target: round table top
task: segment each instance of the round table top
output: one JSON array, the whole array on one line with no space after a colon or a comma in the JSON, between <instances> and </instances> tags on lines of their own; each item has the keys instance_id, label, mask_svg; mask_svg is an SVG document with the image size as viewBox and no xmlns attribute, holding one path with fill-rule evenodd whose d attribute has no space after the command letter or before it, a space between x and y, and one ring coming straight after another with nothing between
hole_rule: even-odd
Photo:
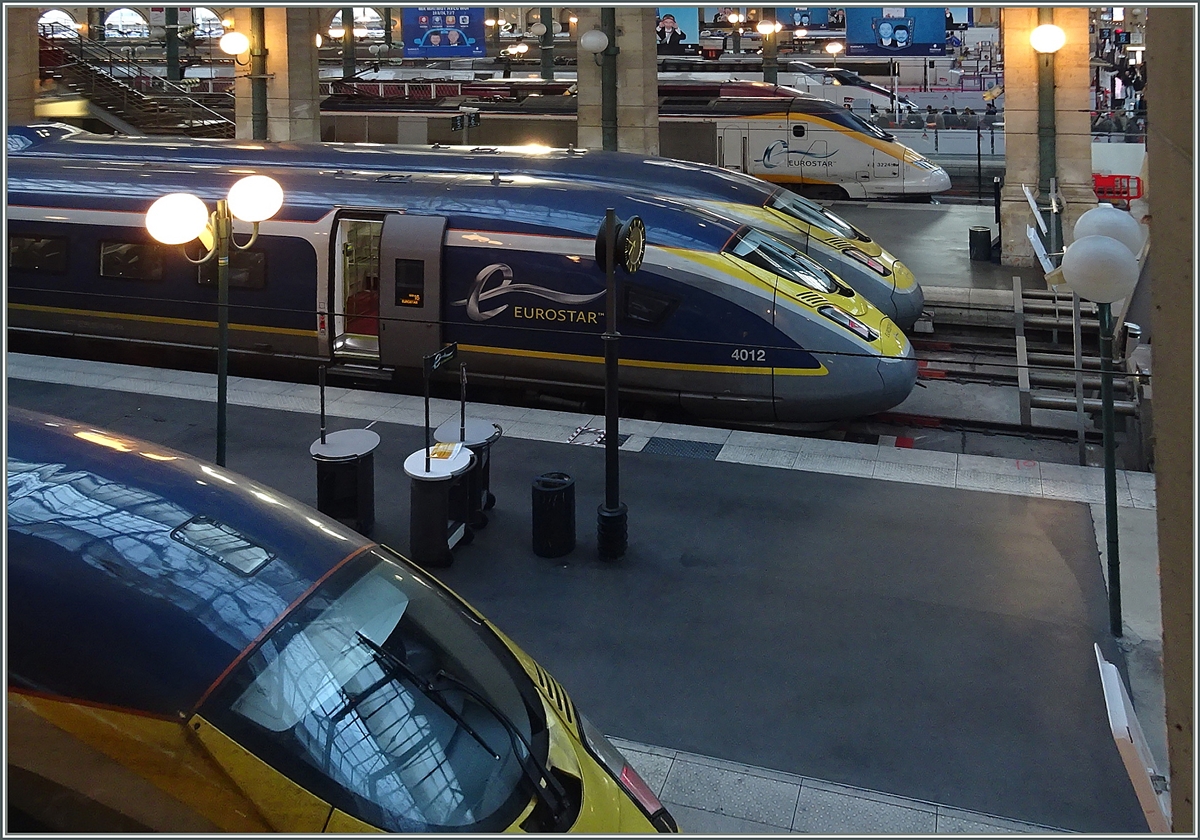
<instances>
[{"instance_id":1,"label":"round table top","mask_svg":"<svg viewBox=\"0 0 1200 840\"><path fill-rule=\"evenodd\" d=\"M468 448L461 447L449 458L430 458L428 473L425 469L425 449L418 450L406 458L404 465L404 472L411 478L434 481L449 479L461 474L469 468L472 456Z\"/></svg>"},{"instance_id":2,"label":"round table top","mask_svg":"<svg viewBox=\"0 0 1200 840\"><path fill-rule=\"evenodd\" d=\"M325 444L319 438L310 445L310 453L314 459L334 461L352 460L370 453L379 445L380 438L377 433L368 429L348 429L325 434Z\"/></svg>"},{"instance_id":3,"label":"round table top","mask_svg":"<svg viewBox=\"0 0 1200 840\"><path fill-rule=\"evenodd\" d=\"M492 422L470 418L465 421L465 438L462 434L462 424L459 417L452 417L436 428L434 434L435 440L439 442L460 442L468 446L477 446L488 442L500 434L497 428Z\"/></svg>"}]
</instances>

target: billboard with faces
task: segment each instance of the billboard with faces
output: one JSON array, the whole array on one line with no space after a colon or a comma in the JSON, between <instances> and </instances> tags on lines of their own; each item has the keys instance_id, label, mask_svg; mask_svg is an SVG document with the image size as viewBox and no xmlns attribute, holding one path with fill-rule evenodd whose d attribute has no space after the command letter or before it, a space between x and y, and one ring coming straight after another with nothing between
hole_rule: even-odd
<instances>
[{"instance_id":1,"label":"billboard with faces","mask_svg":"<svg viewBox=\"0 0 1200 840\"><path fill-rule=\"evenodd\" d=\"M402 34L404 46L404 57L426 58L449 57L483 57L486 53L484 23L485 7L418 7L403 9Z\"/></svg>"},{"instance_id":2,"label":"billboard with faces","mask_svg":"<svg viewBox=\"0 0 1200 840\"><path fill-rule=\"evenodd\" d=\"M846 9L846 55L851 56L916 56L945 55L946 29L946 7L852 7Z\"/></svg>"}]
</instances>

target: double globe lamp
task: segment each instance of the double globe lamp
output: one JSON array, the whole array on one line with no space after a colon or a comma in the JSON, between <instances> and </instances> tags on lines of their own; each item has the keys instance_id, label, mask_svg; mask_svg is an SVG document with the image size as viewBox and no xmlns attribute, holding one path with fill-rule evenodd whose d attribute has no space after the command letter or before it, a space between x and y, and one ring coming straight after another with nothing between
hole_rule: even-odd
<instances>
[{"instance_id":1,"label":"double globe lamp","mask_svg":"<svg viewBox=\"0 0 1200 840\"><path fill-rule=\"evenodd\" d=\"M238 250L246 250L254 244L258 235L260 223L274 216L283 204L283 190L274 179L261 175L252 175L240 179L229 190L228 197L217 201L215 211L211 212L201 199L191 193L172 193L161 197L152 204L146 215L146 228L154 239L168 245L185 245L199 238L207 252L198 259L192 259L184 250L184 256L189 262L199 265L217 258L218 276L217 445L216 464L225 467L227 384L229 259L231 245ZM232 222L234 218L254 224L252 234L243 246L233 240Z\"/></svg>"},{"instance_id":2,"label":"double globe lamp","mask_svg":"<svg viewBox=\"0 0 1200 840\"><path fill-rule=\"evenodd\" d=\"M1059 269L1067 286L1081 297L1097 304L1099 317L1101 362L1101 389L1110 620L1110 630L1116 638L1122 635L1117 517L1113 392L1113 322L1111 304L1130 297L1136 285L1139 271L1137 257L1143 245L1142 228L1130 215L1108 204L1102 204L1081 215L1074 228L1075 241L1065 250Z\"/></svg>"}]
</instances>

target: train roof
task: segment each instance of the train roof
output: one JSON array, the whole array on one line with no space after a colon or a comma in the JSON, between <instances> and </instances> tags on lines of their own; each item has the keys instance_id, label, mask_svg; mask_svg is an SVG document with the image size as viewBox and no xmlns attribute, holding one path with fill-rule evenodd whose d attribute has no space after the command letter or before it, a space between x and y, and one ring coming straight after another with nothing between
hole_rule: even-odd
<instances>
[{"instance_id":1,"label":"train roof","mask_svg":"<svg viewBox=\"0 0 1200 840\"><path fill-rule=\"evenodd\" d=\"M681 201L596 182L578 182L521 174L413 172L395 173L377 171L118 159L81 159L13 156L8 159L7 185L9 206L144 213L155 199L172 192L190 192L211 203L226 196L230 185L247 174L269 174L283 186L284 204L274 221L315 221L340 208L447 216L452 227L477 228L506 232L594 237L607 207L613 207L622 219L635 214L644 219L649 244L719 251L742 225Z\"/></svg>"},{"instance_id":2,"label":"train roof","mask_svg":"<svg viewBox=\"0 0 1200 840\"><path fill-rule=\"evenodd\" d=\"M7 432L7 614L9 686L175 718L191 711L232 663L333 570L372 544L360 535L265 486L175 450L56 417L9 408Z\"/></svg>"},{"instance_id":3,"label":"train roof","mask_svg":"<svg viewBox=\"0 0 1200 840\"><path fill-rule=\"evenodd\" d=\"M667 191L677 197L708 198L761 206L781 188L760 179L707 164L630 153L538 146L409 146L372 143L272 143L267 147L254 141L98 135L57 124L9 128L9 135L17 139L32 135L29 146L15 153L36 156L106 158L127 155L140 159L161 158L215 163L266 162L290 165L385 169L392 165L405 170L443 171L451 158L456 169L486 172L541 174L549 176L632 184L651 192Z\"/></svg>"}]
</instances>

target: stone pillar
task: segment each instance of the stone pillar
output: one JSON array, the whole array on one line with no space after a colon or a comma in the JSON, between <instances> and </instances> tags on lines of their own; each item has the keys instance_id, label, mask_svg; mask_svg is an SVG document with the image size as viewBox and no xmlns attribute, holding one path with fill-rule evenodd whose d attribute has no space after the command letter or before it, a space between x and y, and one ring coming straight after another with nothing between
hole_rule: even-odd
<instances>
[{"instance_id":1,"label":"stone pillar","mask_svg":"<svg viewBox=\"0 0 1200 840\"><path fill-rule=\"evenodd\" d=\"M39 48L37 32L38 8L19 8L10 6L3 11L6 15L7 80L8 84L7 121L10 125L28 124L34 122L34 106L39 86Z\"/></svg>"},{"instance_id":2,"label":"stone pillar","mask_svg":"<svg viewBox=\"0 0 1200 840\"><path fill-rule=\"evenodd\" d=\"M322 10L316 7L266 7L265 12L265 38L267 73L272 77L267 80L267 140L272 141L320 141L318 59L315 36L321 29ZM235 87L235 108L236 136L241 139L253 137L251 91L248 66L238 66ZM235 29L250 34L250 16L248 8L239 8L234 11Z\"/></svg>"},{"instance_id":3,"label":"stone pillar","mask_svg":"<svg viewBox=\"0 0 1200 840\"><path fill-rule=\"evenodd\" d=\"M1194 834L1194 643L1195 545L1193 537L1195 507L1193 414L1195 355L1193 314L1196 276L1193 254L1195 227L1194 111L1195 81L1194 50L1195 8L1151 7L1147 14L1148 91L1147 150L1150 192L1152 343L1158 543L1163 631L1163 664L1173 832Z\"/></svg>"},{"instance_id":4,"label":"stone pillar","mask_svg":"<svg viewBox=\"0 0 1200 840\"><path fill-rule=\"evenodd\" d=\"M655 30L656 16L654 8L618 7L616 11L617 39L617 92L618 150L657 156L659 150L658 125L657 55ZM599 150L603 147L601 125L601 69L588 53L580 52L577 69L578 89L578 146ZM590 7L578 10L577 36L600 27L600 8Z\"/></svg>"},{"instance_id":5,"label":"stone pillar","mask_svg":"<svg viewBox=\"0 0 1200 840\"><path fill-rule=\"evenodd\" d=\"M1002 10L1003 47L1005 62L1005 125L1006 175L1001 197L1002 241L1001 260L1004 265L1031 266L1036 261L1025 230L1034 219L1021 186L1025 184L1038 195L1039 164L1038 131L1038 55L1029 43L1029 35L1038 24L1037 8L1006 8ZM1056 151L1056 176L1066 207L1061 220L1064 238L1069 244L1074 223L1082 213L1096 205L1091 176L1090 99L1088 8L1055 8L1053 22L1065 31L1067 44L1054 56Z\"/></svg>"}]
</instances>

